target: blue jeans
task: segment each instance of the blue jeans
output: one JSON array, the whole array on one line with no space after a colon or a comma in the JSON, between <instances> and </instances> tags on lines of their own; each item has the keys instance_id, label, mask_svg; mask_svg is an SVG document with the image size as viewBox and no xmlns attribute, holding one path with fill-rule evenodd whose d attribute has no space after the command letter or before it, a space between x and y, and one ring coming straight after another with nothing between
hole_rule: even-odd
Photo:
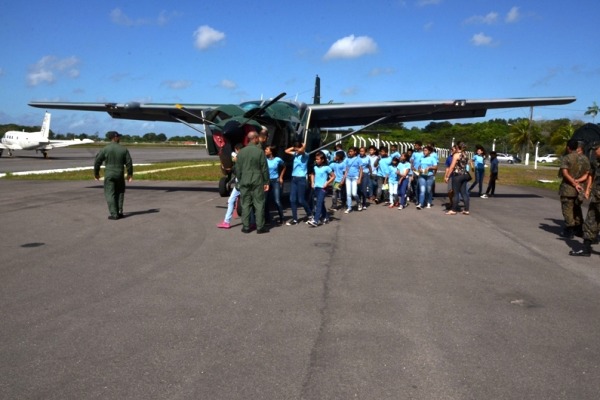
<instances>
[{"instance_id":1,"label":"blue jeans","mask_svg":"<svg viewBox=\"0 0 600 400\"><path fill-rule=\"evenodd\" d=\"M475 172L475 180L470 186L468 191L471 191L478 183L478 195L482 195L483 186L483 182L485 169L481 168L476 168L474 172Z\"/></svg>"},{"instance_id":2,"label":"blue jeans","mask_svg":"<svg viewBox=\"0 0 600 400\"><path fill-rule=\"evenodd\" d=\"M367 174L363 174L361 182L359 186L358 195L359 193L359 199L363 206L363 207L366 206L368 195L368 191L371 185L370 178L371 177Z\"/></svg>"},{"instance_id":3,"label":"blue jeans","mask_svg":"<svg viewBox=\"0 0 600 400\"><path fill-rule=\"evenodd\" d=\"M325 202L326 190L323 188L315 188L314 191L316 199L316 207L314 217L314 221L319 222L322 218L327 220L328 216L327 211L325 206Z\"/></svg>"},{"instance_id":4,"label":"blue jeans","mask_svg":"<svg viewBox=\"0 0 600 400\"><path fill-rule=\"evenodd\" d=\"M292 212L292 216L293 220L297 220L297 207L298 203L303 207L305 211L307 216L311 216L311 210L306 200L306 183L307 185L306 177L292 177L290 196L290 203Z\"/></svg>"},{"instance_id":5,"label":"blue jeans","mask_svg":"<svg viewBox=\"0 0 600 400\"><path fill-rule=\"evenodd\" d=\"M432 203L432 188L435 177L422 174L418 177L419 195L419 205L424 206Z\"/></svg>"},{"instance_id":6,"label":"blue jeans","mask_svg":"<svg viewBox=\"0 0 600 400\"><path fill-rule=\"evenodd\" d=\"M347 204L347 208L351 209L352 207L352 200L356 198L357 204L359 200L358 195L358 184L357 186L358 177L346 177L345 186L346 186Z\"/></svg>"},{"instance_id":7,"label":"blue jeans","mask_svg":"<svg viewBox=\"0 0 600 400\"><path fill-rule=\"evenodd\" d=\"M280 220L283 220L283 209L281 201L281 186L278 179L271 179L269 183L268 201L266 202L267 206L266 214L267 218L267 221L270 221L269 210L271 205L274 204L277 209Z\"/></svg>"},{"instance_id":8,"label":"blue jeans","mask_svg":"<svg viewBox=\"0 0 600 400\"><path fill-rule=\"evenodd\" d=\"M462 196L464 204L464 211L469 211L470 200L467 189L468 179L469 181L469 175L465 173L466 174L454 175L452 181L453 189L454 193L453 206L453 211L459 212L458 204L459 200L459 195Z\"/></svg>"},{"instance_id":9,"label":"blue jeans","mask_svg":"<svg viewBox=\"0 0 600 400\"><path fill-rule=\"evenodd\" d=\"M225 222L230 223L233 214L234 208L236 201L240 195L240 192L234 187L232 191L228 200L228 206L224 220Z\"/></svg>"},{"instance_id":10,"label":"blue jeans","mask_svg":"<svg viewBox=\"0 0 600 400\"><path fill-rule=\"evenodd\" d=\"M398 188L398 191L400 204L404 207L406 206L407 195L409 179L408 176L400 181Z\"/></svg>"}]
</instances>

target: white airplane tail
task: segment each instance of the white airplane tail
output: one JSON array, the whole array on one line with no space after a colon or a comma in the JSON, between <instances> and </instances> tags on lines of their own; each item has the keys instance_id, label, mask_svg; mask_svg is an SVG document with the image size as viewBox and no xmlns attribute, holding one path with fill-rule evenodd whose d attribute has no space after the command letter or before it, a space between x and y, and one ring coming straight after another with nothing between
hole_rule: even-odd
<instances>
[{"instance_id":1,"label":"white airplane tail","mask_svg":"<svg viewBox=\"0 0 600 400\"><path fill-rule=\"evenodd\" d=\"M49 136L50 127L51 115L49 112L46 112L44 118L41 129L41 135L46 138L50 137Z\"/></svg>"}]
</instances>

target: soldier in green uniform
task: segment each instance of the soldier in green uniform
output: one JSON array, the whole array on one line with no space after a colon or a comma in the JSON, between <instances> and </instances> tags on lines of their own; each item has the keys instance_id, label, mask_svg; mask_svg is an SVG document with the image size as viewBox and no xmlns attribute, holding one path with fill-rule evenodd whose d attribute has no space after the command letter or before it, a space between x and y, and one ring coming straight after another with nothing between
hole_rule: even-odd
<instances>
[{"instance_id":1,"label":"soldier in green uniform","mask_svg":"<svg viewBox=\"0 0 600 400\"><path fill-rule=\"evenodd\" d=\"M269 189L269 177L267 163L265 154L260 145L258 133L254 132L250 132L247 137L249 141L248 145L240 150L235 168L239 184L242 213L242 221L243 225L242 232L246 233L250 233L250 213L252 208L254 209L258 234L269 232L265 227L265 202L266 198L265 194Z\"/></svg>"},{"instance_id":2,"label":"soldier in green uniform","mask_svg":"<svg viewBox=\"0 0 600 400\"><path fill-rule=\"evenodd\" d=\"M595 157L591 164L591 172L588 177L585 193L585 198L590 199L590 202L587 214L583 227L584 249L577 251L570 251L568 255L575 256L591 256L591 249L592 243L597 242L600 224L600 143L595 143L592 147Z\"/></svg>"},{"instance_id":3,"label":"soldier in green uniform","mask_svg":"<svg viewBox=\"0 0 600 400\"><path fill-rule=\"evenodd\" d=\"M579 144L576 140L572 139L567 142L567 155L562 157L559 175L563 178L559 190L563 216L565 220L565 229L561 232L561 236L567 238L573 238L576 233L581 235L583 217L581 207L582 199L578 196L583 193L583 184L587 179L590 168L589 160L583 155L576 152Z\"/></svg>"},{"instance_id":4,"label":"soldier in green uniform","mask_svg":"<svg viewBox=\"0 0 600 400\"><path fill-rule=\"evenodd\" d=\"M111 131L106 134L110 143L101 150L96 156L94 166L94 176L96 180L100 180L100 167L105 162L104 192L110 214L108 219L115 220L123 217L123 208L125 189L125 180L124 176L125 168L127 169L127 178L128 182L132 182L133 170L132 159L127 149L119 144L121 134L115 131Z\"/></svg>"}]
</instances>

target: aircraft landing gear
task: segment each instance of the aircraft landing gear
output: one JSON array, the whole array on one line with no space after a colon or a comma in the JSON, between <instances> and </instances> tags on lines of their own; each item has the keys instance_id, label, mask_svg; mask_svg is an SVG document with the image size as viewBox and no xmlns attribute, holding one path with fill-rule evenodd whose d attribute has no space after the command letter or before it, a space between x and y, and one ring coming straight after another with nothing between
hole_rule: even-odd
<instances>
[{"instance_id":1,"label":"aircraft landing gear","mask_svg":"<svg viewBox=\"0 0 600 400\"><path fill-rule=\"evenodd\" d=\"M230 195L230 191L228 183L229 179L229 177L227 176L223 176L219 181L219 193L221 197L227 197Z\"/></svg>"},{"instance_id":2,"label":"aircraft landing gear","mask_svg":"<svg viewBox=\"0 0 600 400\"><path fill-rule=\"evenodd\" d=\"M43 157L45 159L49 158L48 157L48 155L47 151L42 151Z\"/></svg>"},{"instance_id":3,"label":"aircraft landing gear","mask_svg":"<svg viewBox=\"0 0 600 400\"><path fill-rule=\"evenodd\" d=\"M0 158L2 156L3 152L2 148L1 150L0 148Z\"/></svg>"}]
</instances>

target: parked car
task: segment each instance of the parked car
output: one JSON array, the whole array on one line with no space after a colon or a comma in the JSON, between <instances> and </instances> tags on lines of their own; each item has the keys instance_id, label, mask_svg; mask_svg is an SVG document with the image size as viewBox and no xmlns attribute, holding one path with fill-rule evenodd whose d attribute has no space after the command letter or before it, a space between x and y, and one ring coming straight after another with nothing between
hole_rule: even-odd
<instances>
[{"instance_id":1,"label":"parked car","mask_svg":"<svg viewBox=\"0 0 600 400\"><path fill-rule=\"evenodd\" d=\"M500 163L506 163L513 164L514 162L514 158L512 155L503 153L497 153L497 158Z\"/></svg>"},{"instance_id":2,"label":"parked car","mask_svg":"<svg viewBox=\"0 0 600 400\"><path fill-rule=\"evenodd\" d=\"M559 158L560 157L556 154L548 154L548 155L537 157L536 161L540 163L544 163L548 162L548 163L557 161Z\"/></svg>"}]
</instances>

